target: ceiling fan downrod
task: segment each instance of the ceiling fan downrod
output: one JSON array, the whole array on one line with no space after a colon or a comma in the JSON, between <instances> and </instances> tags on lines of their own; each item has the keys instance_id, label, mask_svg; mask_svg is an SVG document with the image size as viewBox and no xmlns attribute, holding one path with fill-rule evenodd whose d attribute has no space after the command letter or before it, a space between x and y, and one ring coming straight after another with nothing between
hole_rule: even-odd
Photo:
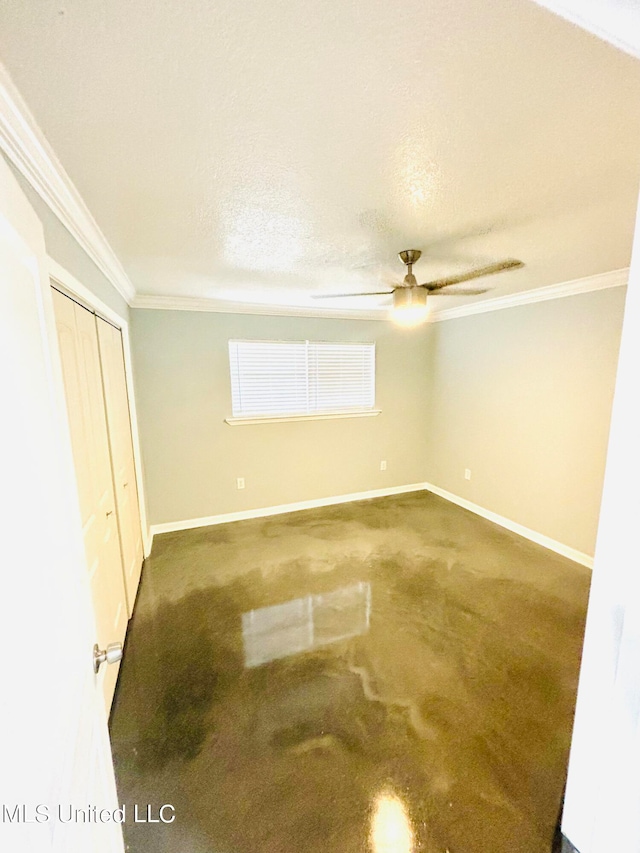
<instances>
[{"instance_id":1,"label":"ceiling fan downrod","mask_svg":"<svg viewBox=\"0 0 640 853\"><path fill-rule=\"evenodd\" d=\"M402 284L407 287L414 287L418 285L417 280L413 274L412 269L413 264L418 261L422 254L420 250L412 249L402 251L397 255L400 259L407 267L407 273Z\"/></svg>"}]
</instances>

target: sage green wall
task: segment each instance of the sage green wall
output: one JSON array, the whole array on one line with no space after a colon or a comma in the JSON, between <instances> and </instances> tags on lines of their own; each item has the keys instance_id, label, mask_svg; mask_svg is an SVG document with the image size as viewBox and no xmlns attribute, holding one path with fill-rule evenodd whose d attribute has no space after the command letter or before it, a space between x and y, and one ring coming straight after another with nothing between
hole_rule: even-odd
<instances>
[{"instance_id":1,"label":"sage green wall","mask_svg":"<svg viewBox=\"0 0 640 853\"><path fill-rule=\"evenodd\" d=\"M405 332L386 322L379 322L131 309L130 316L136 396L150 524L172 522L420 482L425 479L427 451L425 426L430 408L429 379L432 372L431 327ZM232 414L227 343L230 338L348 341L376 341L377 380L377 406L383 410L377 417L230 426L223 421ZM245 477L246 489L236 490L236 477ZM389 464L386 473L378 470L383 459Z\"/></svg>"},{"instance_id":2,"label":"sage green wall","mask_svg":"<svg viewBox=\"0 0 640 853\"><path fill-rule=\"evenodd\" d=\"M65 227L10 161L5 158L21 188L37 215L43 227L46 247L48 255L55 260L101 300L126 320L129 310L127 303Z\"/></svg>"},{"instance_id":3,"label":"sage green wall","mask_svg":"<svg viewBox=\"0 0 640 853\"><path fill-rule=\"evenodd\" d=\"M399 330L390 323L132 309L130 313L136 394L150 524L159 524L427 481L588 555L594 552L625 293L622 287L430 324L418 330ZM223 421L231 412L227 343L229 338L299 339L377 342L377 403L383 414L370 418L230 426ZM236 477L245 477L246 490L236 490ZM387 459L388 471L378 470L381 459ZM464 480L464 468L471 468L472 480Z\"/></svg>"},{"instance_id":4,"label":"sage green wall","mask_svg":"<svg viewBox=\"0 0 640 853\"><path fill-rule=\"evenodd\" d=\"M427 480L448 491L591 556L594 551L606 455L608 433L626 288L621 287L436 323L433 327L435 356L432 362L433 377ZM471 469L472 480L464 480L464 468Z\"/></svg>"}]
</instances>

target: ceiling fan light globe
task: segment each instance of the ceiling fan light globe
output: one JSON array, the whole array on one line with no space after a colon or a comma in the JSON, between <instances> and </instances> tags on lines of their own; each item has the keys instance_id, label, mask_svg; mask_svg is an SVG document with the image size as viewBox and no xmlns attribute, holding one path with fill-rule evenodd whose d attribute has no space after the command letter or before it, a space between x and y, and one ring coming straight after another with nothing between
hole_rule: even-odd
<instances>
[{"instance_id":1,"label":"ceiling fan light globe","mask_svg":"<svg viewBox=\"0 0 640 853\"><path fill-rule=\"evenodd\" d=\"M422 308L415 306L410 306L398 310L394 309L392 313L392 318L394 323L405 328L418 326L426 321L429 312L426 306Z\"/></svg>"},{"instance_id":2,"label":"ceiling fan light globe","mask_svg":"<svg viewBox=\"0 0 640 853\"><path fill-rule=\"evenodd\" d=\"M393 321L399 325L405 326L415 326L426 321L429 310L427 304L427 298L428 294L425 288L417 287L412 287L410 288L399 288L394 291L393 296L393 302L392 317Z\"/></svg>"}]
</instances>

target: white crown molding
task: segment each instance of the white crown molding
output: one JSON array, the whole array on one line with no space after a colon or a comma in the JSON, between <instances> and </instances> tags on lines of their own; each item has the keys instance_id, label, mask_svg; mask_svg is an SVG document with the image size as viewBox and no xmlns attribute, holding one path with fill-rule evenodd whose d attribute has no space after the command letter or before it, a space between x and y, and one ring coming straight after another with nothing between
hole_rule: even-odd
<instances>
[{"instance_id":1,"label":"white crown molding","mask_svg":"<svg viewBox=\"0 0 640 853\"><path fill-rule=\"evenodd\" d=\"M158 295L136 295L130 303L132 308L141 309L222 313L276 316L287 316L317 318L363 320L388 321L389 317L386 309L371 310L351 309L332 309L309 307L274 305L238 302L196 297L182 297Z\"/></svg>"},{"instance_id":2,"label":"white crown molding","mask_svg":"<svg viewBox=\"0 0 640 853\"><path fill-rule=\"evenodd\" d=\"M217 300L212 298L180 297L161 295L136 295L130 303L131 307L145 309L282 316L313 317L333 319L372 320L387 322L391 319L388 309L367 310L355 309L348 310L256 304ZM625 268L493 299L468 304L455 308L432 312L428 318L428 323L438 322L545 301L568 297L599 290L627 285L629 269Z\"/></svg>"},{"instance_id":3,"label":"white crown molding","mask_svg":"<svg viewBox=\"0 0 640 853\"><path fill-rule=\"evenodd\" d=\"M433 312L429 317L429 322L438 322L511 308L545 301L568 297L595 291L623 286L627 285L629 269L626 268L513 294L440 311Z\"/></svg>"},{"instance_id":4,"label":"white crown molding","mask_svg":"<svg viewBox=\"0 0 640 853\"><path fill-rule=\"evenodd\" d=\"M34 189L123 298L130 304L135 292L127 275L77 190L40 129L5 68L0 63L0 148L20 173Z\"/></svg>"}]
</instances>

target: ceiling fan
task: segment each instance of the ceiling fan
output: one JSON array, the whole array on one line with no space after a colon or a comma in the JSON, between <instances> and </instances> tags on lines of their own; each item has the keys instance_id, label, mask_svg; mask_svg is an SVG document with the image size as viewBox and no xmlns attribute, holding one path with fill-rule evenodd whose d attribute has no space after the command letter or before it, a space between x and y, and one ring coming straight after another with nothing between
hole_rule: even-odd
<instances>
[{"instance_id":1,"label":"ceiling fan","mask_svg":"<svg viewBox=\"0 0 640 853\"><path fill-rule=\"evenodd\" d=\"M333 298L380 295L393 295L393 319L404 325L415 325L425 319L427 314L427 295L475 295L487 292L488 288L470 288L454 290L446 290L452 286L481 277L525 266L521 260L508 259L463 273L419 284L412 270L413 265L418 261L422 253L416 249L409 249L399 252L399 258L407 267L407 272L402 283L394 286L392 290L358 293L322 294L315 295L314 298Z\"/></svg>"}]
</instances>

